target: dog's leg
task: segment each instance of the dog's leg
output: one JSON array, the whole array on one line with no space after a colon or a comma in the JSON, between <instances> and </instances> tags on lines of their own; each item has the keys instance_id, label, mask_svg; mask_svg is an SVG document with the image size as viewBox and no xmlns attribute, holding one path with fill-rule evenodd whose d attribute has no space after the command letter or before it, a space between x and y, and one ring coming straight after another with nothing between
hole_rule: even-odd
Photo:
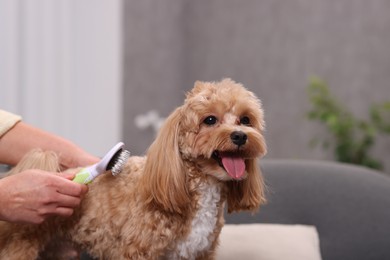
<instances>
[{"instance_id":1,"label":"dog's leg","mask_svg":"<svg viewBox=\"0 0 390 260\"><path fill-rule=\"evenodd\" d=\"M76 260L80 259L80 254L81 256L80 250L68 240L62 237L57 238L49 241L49 242L45 248L41 251L37 260L57 259L70 260Z\"/></svg>"}]
</instances>

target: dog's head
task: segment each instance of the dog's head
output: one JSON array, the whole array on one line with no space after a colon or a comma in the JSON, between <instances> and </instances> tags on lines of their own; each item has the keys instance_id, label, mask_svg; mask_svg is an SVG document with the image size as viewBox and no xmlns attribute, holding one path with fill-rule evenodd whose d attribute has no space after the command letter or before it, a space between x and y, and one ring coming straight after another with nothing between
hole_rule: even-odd
<instances>
[{"instance_id":1,"label":"dog's head","mask_svg":"<svg viewBox=\"0 0 390 260\"><path fill-rule=\"evenodd\" d=\"M189 196L186 183L187 176L184 161L193 162L203 174L212 176L221 181L225 182L228 187L227 199L229 212L241 210L255 210L264 200L262 177L256 160L266 153L266 144L263 136L264 124L262 107L260 102L253 93L247 90L241 85L229 79L225 79L220 82L196 82L194 88L189 92L183 105L175 110L166 120L156 139L149 149L145 168L144 185L150 200L169 211L181 212L186 206L189 201Z\"/></svg>"}]
</instances>

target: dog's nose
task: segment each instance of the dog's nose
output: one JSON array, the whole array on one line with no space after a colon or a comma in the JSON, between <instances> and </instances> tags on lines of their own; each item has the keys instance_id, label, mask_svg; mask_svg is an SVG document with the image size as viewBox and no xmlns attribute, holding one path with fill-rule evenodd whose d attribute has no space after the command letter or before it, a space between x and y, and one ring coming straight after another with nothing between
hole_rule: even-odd
<instances>
[{"instance_id":1,"label":"dog's nose","mask_svg":"<svg viewBox=\"0 0 390 260\"><path fill-rule=\"evenodd\" d=\"M235 131L231 133L230 137L233 143L239 146L245 144L247 140L247 136L244 132L240 131Z\"/></svg>"}]
</instances>

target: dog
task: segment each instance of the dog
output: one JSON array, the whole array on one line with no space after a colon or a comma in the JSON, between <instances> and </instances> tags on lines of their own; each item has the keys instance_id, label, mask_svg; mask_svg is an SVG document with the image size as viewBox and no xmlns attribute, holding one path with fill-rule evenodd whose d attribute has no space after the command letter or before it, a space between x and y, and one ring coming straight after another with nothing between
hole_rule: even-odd
<instances>
[{"instance_id":1,"label":"dog","mask_svg":"<svg viewBox=\"0 0 390 260\"><path fill-rule=\"evenodd\" d=\"M266 153L266 145L264 137L264 117L261 101L241 84L229 79L224 79L218 82L196 82L193 89L187 94L183 105L175 109L167 118L144 157L132 156L127 162L121 174L115 177L110 174L104 174L95 179L89 186L89 191L81 204L70 218L54 217L39 225L31 225L0 222L0 259L36 259L47 243L57 236L63 237L70 240L76 245L98 259L215 259L219 235L224 223L224 210L225 204L229 213L245 210L256 211L266 200L264 194L264 181L257 161Z\"/></svg>"}]
</instances>

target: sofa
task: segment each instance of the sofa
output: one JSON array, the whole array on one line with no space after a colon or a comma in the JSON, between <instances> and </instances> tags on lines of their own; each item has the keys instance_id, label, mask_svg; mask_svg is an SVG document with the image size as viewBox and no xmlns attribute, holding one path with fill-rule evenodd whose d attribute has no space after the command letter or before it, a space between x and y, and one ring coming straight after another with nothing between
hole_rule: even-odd
<instances>
[{"instance_id":1,"label":"sofa","mask_svg":"<svg viewBox=\"0 0 390 260\"><path fill-rule=\"evenodd\" d=\"M365 168L346 164L324 161L298 160L277 160L265 159L260 163L266 184L267 203L257 213L238 213L226 214L226 223L222 231L220 246L216 256L218 260L242 259L247 260L257 259L266 260L383 260L390 259L390 177L383 173ZM87 255L83 254L81 259L90 259Z\"/></svg>"},{"instance_id":2,"label":"sofa","mask_svg":"<svg viewBox=\"0 0 390 260\"><path fill-rule=\"evenodd\" d=\"M325 161L293 160L277 160L265 159L261 161L261 166L267 187L266 193L268 202L256 214L242 213L226 214L226 223L221 236L221 251L225 254L219 255L219 259L262 259L266 260L277 259L300 259L349 260L383 260L390 259L390 177L384 173L357 166ZM264 252L264 251L276 251L276 254ZM224 234L225 229L230 232Z\"/></svg>"}]
</instances>

